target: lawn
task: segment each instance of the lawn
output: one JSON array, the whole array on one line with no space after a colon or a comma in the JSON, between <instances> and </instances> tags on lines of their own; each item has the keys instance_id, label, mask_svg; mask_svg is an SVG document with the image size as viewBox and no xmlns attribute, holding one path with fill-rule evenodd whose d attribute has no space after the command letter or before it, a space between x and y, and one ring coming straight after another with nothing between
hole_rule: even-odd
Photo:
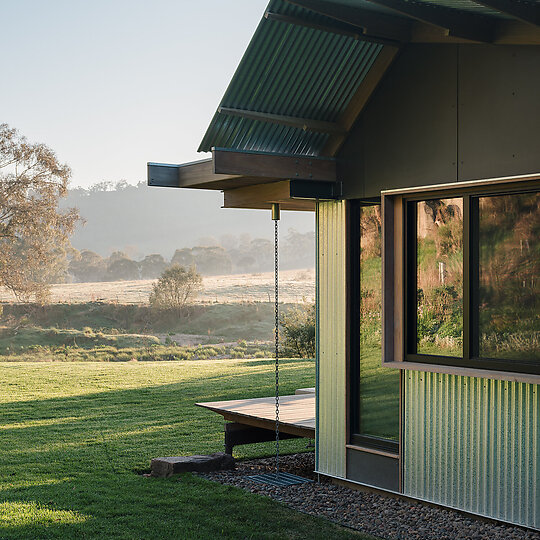
<instances>
[{"instance_id":1,"label":"lawn","mask_svg":"<svg viewBox=\"0 0 540 540\"><path fill-rule=\"evenodd\" d=\"M189 475L164 480L148 478L137 473L148 469L151 457L221 451L223 442L221 417L192 405L197 401L272 395L272 361L230 359L163 362L125 362L121 363L65 362L44 363L18 362L0 363L0 538L302 538L366 538L328 522L295 512L273 501ZM314 385L314 363L306 360L283 360L282 365L283 393L292 393L295 388ZM272 444L240 446L235 457L251 457L272 454ZM305 440L282 441L284 452L305 450Z\"/></svg>"},{"instance_id":2,"label":"lawn","mask_svg":"<svg viewBox=\"0 0 540 540\"><path fill-rule=\"evenodd\" d=\"M201 344L219 344L246 340L274 342L275 307L272 302L255 303L207 304L193 305L180 314L174 310L156 310L147 305L99 303L59 304L0 304L0 355L11 355L22 354L26 357L37 352L43 353L45 348L52 350L67 347L74 349L87 349L99 347L132 348L146 348L159 343L183 345L181 337L191 336L196 339L190 342ZM296 308L306 309L310 304L280 304L281 314Z\"/></svg>"}]
</instances>

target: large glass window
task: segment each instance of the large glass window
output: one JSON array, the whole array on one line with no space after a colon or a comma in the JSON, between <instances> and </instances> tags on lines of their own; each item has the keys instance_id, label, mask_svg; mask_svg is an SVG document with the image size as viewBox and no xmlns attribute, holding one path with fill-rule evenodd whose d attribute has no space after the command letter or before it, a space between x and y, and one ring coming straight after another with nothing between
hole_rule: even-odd
<instances>
[{"instance_id":1,"label":"large glass window","mask_svg":"<svg viewBox=\"0 0 540 540\"><path fill-rule=\"evenodd\" d=\"M505 192L500 188L490 192L487 185L482 190L436 198L406 197L403 201L405 233L404 266L404 308L405 361L423 362L540 374L540 191Z\"/></svg>"},{"instance_id":2,"label":"large glass window","mask_svg":"<svg viewBox=\"0 0 540 540\"><path fill-rule=\"evenodd\" d=\"M357 230L356 239L359 235L359 261L360 273L356 274L357 288L357 300L354 304L358 310L359 338L358 350L357 393L355 401L358 408L356 426L353 426L356 433L355 440L358 444L387 447L392 450L397 450L397 444L399 428L399 373L394 370L382 367L382 329L381 220L380 205L359 207L354 217ZM358 333L354 332L353 339L358 340Z\"/></svg>"},{"instance_id":3,"label":"large glass window","mask_svg":"<svg viewBox=\"0 0 540 540\"><path fill-rule=\"evenodd\" d=\"M525 193L521 194L479 197L479 211L479 350L481 357L534 362L540 361L540 193Z\"/></svg>"}]
</instances>

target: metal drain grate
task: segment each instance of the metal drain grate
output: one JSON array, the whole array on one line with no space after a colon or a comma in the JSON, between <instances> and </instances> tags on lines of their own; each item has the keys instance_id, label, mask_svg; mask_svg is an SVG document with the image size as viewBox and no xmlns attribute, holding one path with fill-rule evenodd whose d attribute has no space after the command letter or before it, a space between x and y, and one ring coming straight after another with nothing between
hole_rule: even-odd
<instances>
[{"instance_id":1,"label":"metal drain grate","mask_svg":"<svg viewBox=\"0 0 540 540\"><path fill-rule=\"evenodd\" d=\"M268 473L257 475L252 476L248 476L248 478L254 481L259 483L266 484L278 487L284 487L297 484L308 483L312 482L312 480L285 472L281 472L277 473Z\"/></svg>"}]
</instances>

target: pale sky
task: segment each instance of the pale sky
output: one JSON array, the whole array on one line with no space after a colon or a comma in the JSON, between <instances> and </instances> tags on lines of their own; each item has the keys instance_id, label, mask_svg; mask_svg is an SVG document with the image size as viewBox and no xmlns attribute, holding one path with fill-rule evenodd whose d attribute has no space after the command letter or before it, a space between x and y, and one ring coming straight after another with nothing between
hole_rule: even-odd
<instances>
[{"instance_id":1,"label":"pale sky","mask_svg":"<svg viewBox=\"0 0 540 540\"><path fill-rule=\"evenodd\" d=\"M72 185L84 187L103 180L115 182L124 179L131 183L146 181L146 161L180 163L208 157L195 151L266 7L268 0L208 0L204 2L179 0L0 0L0 45L2 52L0 95L0 121L16 128L30 140L47 144L73 169Z\"/></svg>"}]
</instances>

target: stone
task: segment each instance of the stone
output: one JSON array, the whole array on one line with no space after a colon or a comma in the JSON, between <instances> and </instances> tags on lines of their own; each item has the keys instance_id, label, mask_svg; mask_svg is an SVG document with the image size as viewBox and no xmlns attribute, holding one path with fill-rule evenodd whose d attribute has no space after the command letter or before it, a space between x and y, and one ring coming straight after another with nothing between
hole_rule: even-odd
<instances>
[{"instance_id":1,"label":"stone","mask_svg":"<svg viewBox=\"0 0 540 540\"><path fill-rule=\"evenodd\" d=\"M315 394L315 388L313 387L309 387L311 388L304 388L296 389L295 391L295 395L314 394Z\"/></svg>"},{"instance_id":2,"label":"stone","mask_svg":"<svg viewBox=\"0 0 540 540\"><path fill-rule=\"evenodd\" d=\"M208 472L235 469L236 465L236 461L231 455L224 453L215 453L210 455L197 455L177 457L161 457L152 459L151 464L151 476L166 478L174 474L185 472Z\"/></svg>"}]
</instances>

